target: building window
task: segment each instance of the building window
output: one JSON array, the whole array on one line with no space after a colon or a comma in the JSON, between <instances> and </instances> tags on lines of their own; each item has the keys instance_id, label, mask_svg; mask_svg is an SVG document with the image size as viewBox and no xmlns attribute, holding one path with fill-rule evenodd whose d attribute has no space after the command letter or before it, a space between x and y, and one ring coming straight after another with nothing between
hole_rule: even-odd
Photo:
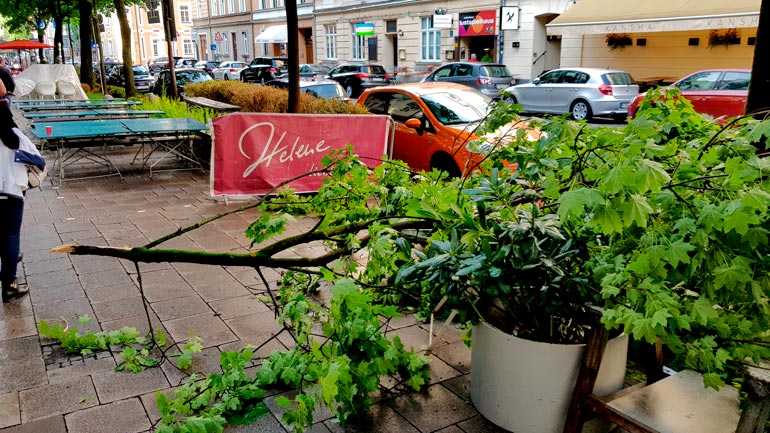
<instances>
[{"instance_id":1,"label":"building window","mask_svg":"<svg viewBox=\"0 0 770 433\"><path fill-rule=\"evenodd\" d=\"M362 35L356 35L355 23L352 28L352 60L365 60L366 44L366 37Z\"/></svg>"},{"instance_id":2,"label":"building window","mask_svg":"<svg viewBox=\"0 0 770 433\"><path fill-rule=\"evenodd\" d=\"M191 56L193 55L193 51L194 49L192 40L186 39L184 40L183 41L183 52L184 56Z\"/></svg>"},{"instance_id":3,"label":"building window","mask_svg":"<svg viewBox=\"0 0 770 433\"><path fill-rule=\"evenodd\" d=\"M227 35L226 32L222 32L223 41L221 45L222 45L220 52L224 54L229 54L229 43L227 39Z\"/></svg>"},{"instance_id":4,"label":"building window","mask_svg":"<svg viewBox=\"0 0 770 433\"><path fill-rule=\"evenodd\" d=\"M247 12L247 1L245 0L239 0L239 6L240 12Z\"/></svg>"},{"instance_id":5,"label":"building window","mask_svg":"<svg viewBox=\"0 0 770 433\"><path fill-rule=\"evenodd\" d=\"M140 7L136 6L135 8L137 23L139 26L143 25L143 19L142 15L143 10Z\"/></svg>"},{"instance_id":6,"label":"building window","mask_svg":"<svg viewBox=\"0 0 770 433\"><path fill-rule=\"evenodd\" d=\"M151 41L152 47L152 56L156 58L160 56L160 50L159 45L160 45L158 40L153 40Z\"/></svg>"},{"instance_id":7,"label":"building window","mask_svg":"<svg viewBox=\"0 0 770 433\"><path fill-rule=\"evenodd\" d=\"M180 22L184 23L188 23L192 20L190 18L189 6L185 5L181 6L179 6L180 18Z\"/></svg>"},{"instance_id":8,"label":"building window","mask_svg":"<svg viewBox=\"0 0 770 433\"><path fill-rule=\"evenodd\" d=\"M230 14L236 13L235 12L235 5L234 0L228 0L228 9Z\"/></svg>"},{"instance_id":9,"label":"building window","mask_svg":"<svg viewBox=\"0 0 770 433\"><path fill-rule=\"evenodd\" d=\"M114 49L113 42L112 40L108 40L107 43L107 56L110 57L114 57Z\"/></svg>"},{"instance_id":10,"label":"building window","mask_svg":"<svg viewBox=\"0 0 770 433\"><path fill-rule=\"evenodd\" d=\"M263 10L268 9L268 0L261 0L261 9Z\"/></svg>"},{"instance_id":11,"label":"building window","mask_svg":"<svg viewBox=\"0 0 770 433\"><path fill-rule=\"evenodd\" d=\"M441 61L440 50L441 52L441 30L433 28L433 18L431 17L421 18L421 61Z\"/></svg>"},{"instance_id":12,"label":"building window","mask_svg":"<svg viewBox=\"0 0 770 433\"><path fill-rule=\"evenodd\" d=\"M203 16L203 11L202 0L198 0L196 1L197 17L200 18Z\"/></svg>"},{"instance_id":13,"label":"building window","mask_svg":"<svg viewBox=\"0 0 770 433\"><path fill-rule=\"evenodd\" d=\"M337 43L336 24L329 24L324 26L325 28L326 55L326 58L330 60L337 60Z\"/></svg>"},{"instance_id":14,"label":"building window","mask_svg":"<svg viewBox=\"0 0 770 433\"><path fill-rule=\"evenodd\" d=\"M279 6L279 1L277 0L272 0L272 8L278 8Z\"/></svg>"},{"instance_id":15,"label":"building window","mask_svg":"<svg viewBox=\"0 0 770 433\"><path fill-rule=\"evenodd\" d=\"M218 2L215 0L211 2L211 14L212 16L216 16L219 15L218 6Z\"/></svg>"},{"instance_id":16,"label":"building window","mask_svg":"<svg viewBox=\"0 0 770 433\"><path fill-rule=\"evenodd\" d=\"M242 37L244 45L244 49L243 47L244 52L241 54L244 56L244 60L248 59L249 49L248 39L247 34L246 32L242 32ZM233 59L236 60L238 59Z\"/></svg>"},{"instance_id":17,"label":"building window","mask_svg":"<svg viewBox=\"0 0 770 433\"><path fill-rule=\"evenodd\" d=\"M226 12L225 5L225 0L219 0L219 5L220 13L221 15L225 15L229 12Z\"/></svg>"}]
</instances>

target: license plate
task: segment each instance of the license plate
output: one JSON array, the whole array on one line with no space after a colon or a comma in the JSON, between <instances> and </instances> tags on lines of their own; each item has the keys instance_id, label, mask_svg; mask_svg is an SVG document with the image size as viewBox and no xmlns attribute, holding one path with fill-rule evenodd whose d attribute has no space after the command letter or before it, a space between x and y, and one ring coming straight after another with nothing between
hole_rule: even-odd
<instances>
[{"instance_id":1,"label":"license plate","mask_svg":"<svg viewBox=\"0 0 770 433\"><path fill-rule=\"evenodd\" d=\"M498 89L503 89L508 87L508 85L503 83L499 83L494 86Z\"/></svg>"},{"instance_id":2,"label":"license plate","mask_svg":"<svg viewBox=\"0 0 770 433\"><path fill-rule=\"evenodd\" d=\"M619 107L620 109L624 109L628 107L628 103L624 102L621 102Z\"/></svg>"},{"instance_id":3,"label":"license plate","mask_svg":"<svg viewBox=\"0 0 770 433\"><path fill-rule=\"evenodd\" d=\"M384 82L384 78L381 78L375 77L371 79L371 81L376 82Z\"/></svg>"}]
</instances>

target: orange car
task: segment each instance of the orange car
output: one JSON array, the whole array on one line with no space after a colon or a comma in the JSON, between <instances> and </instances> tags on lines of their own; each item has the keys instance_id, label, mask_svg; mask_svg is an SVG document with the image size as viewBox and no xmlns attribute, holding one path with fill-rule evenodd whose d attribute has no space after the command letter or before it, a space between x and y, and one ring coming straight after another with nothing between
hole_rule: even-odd
<instances>
[{"instance_id":1,"label":"orange car","mask_svg":"<svg viewBox=\"0 0 770 433\"><path fill-rule=\"evenodd\" d=\"M367 107L372 114L389 114L396 124L392 158L406 162L412 169L428 171L434 169L444 170L454 177L472 171L481 159L482 155L471 153L467 148L467 144L477 138L472 132L487 114L493 101L479 91L463 85L444 82L412 83L366 89L358 99L358 103Z\"/></svg>"}]
</instances>

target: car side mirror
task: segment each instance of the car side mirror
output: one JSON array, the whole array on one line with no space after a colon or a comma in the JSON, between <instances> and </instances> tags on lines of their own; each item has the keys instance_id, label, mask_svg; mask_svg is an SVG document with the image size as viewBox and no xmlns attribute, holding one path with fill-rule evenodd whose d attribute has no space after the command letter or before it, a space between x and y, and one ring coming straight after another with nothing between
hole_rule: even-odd
<instances>
[{"instance_id":1,"label":"car side mirror","mask_svg":"<svg viewBox=\"0 0 770 433\"><path fill-rule=\"evenodd\" d=\"M423 135L422 122L420 119L416 118L411 118L407 120L406 119L405 126L406 126L410 128L415 129L419 136Z\"/></svg>"},{"instance_id":2,"label":"car side mirror","mask_svg":"<svg viewBox=\"0 0 770 433\"><path fill-rule=\"evenodd\" d=\"M532 82L533 84L537 85L541 83L540 79L539 78L535 78Z\"/></svg>"}]
</instances>

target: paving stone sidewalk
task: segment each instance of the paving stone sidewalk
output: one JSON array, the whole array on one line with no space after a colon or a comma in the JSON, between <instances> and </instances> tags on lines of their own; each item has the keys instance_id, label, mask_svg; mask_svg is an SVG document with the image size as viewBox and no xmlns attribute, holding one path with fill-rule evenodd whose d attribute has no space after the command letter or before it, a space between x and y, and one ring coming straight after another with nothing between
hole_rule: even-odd
<instances>
[{"instance_id":1,"label":"paving stone sidewalk","mask_svg":"<svg viewBox=\"0 0 770 433\"><path fill-rule=\"evenodd\" d=\"M133 263L108 257L57 255L49 250L63 244L136 246L244 203L224 203L209 196L209 174L202 170L152 172L132 171L130 162L137 149L121 146L108 150L125 156L119 165L125 179L115 176L66 181L58 188L48 183L27 195L22 238L23 262L18 275L30 285L30 295L0 307L0 431L61 433L124 432L151 432L159 417L155 404L155 392L168 392L186 377L167 363L139 374L113 371L119 354L106 352L87 357L65 355L56 344L39 336L36 325L43 320L95 331L133 326L145 333L149 328ZM273 338L279 327L272 311L254 296L266 290L254 270L249 268L164 263L139 265L152 324L176 342L183 342L193 334L203 339L205 350L195 357L192 371L207 373L218 371L219 352L268 342L257 354L264 357L273 349L285 349L292 341L284 335ZM373 407L371 424L343 429L327 415L320 414L312 432L502 432L478 415L469 400L470 353L454 328L440 333L436 330L431 353L431 384L425 392L382 397ZM225 218L164 243L160 247L243 253L250 243L242 233L257 213L248 211ZM406 345L422 351L430 341L428 327L407 316L392 322L389 331L398 334ZM227 428L226 432L286 432L273 396L266 401L272 412L253 425ZM77 325L77 317L86 314L94 319L86 326ZM265 274L272 283L279 277L277 270ZM27 128L19 111L14 109L18 123Z\"/></svg>"}]
</instances>

